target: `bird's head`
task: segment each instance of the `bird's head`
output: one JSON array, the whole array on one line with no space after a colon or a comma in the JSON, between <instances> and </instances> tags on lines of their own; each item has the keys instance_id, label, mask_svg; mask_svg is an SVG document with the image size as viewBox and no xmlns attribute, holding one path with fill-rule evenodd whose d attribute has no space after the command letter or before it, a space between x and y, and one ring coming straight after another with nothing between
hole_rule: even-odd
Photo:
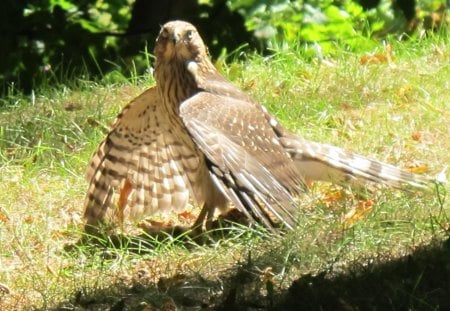
<instances>
[{"instance_id":1,"label":"bird's head","mask_svg":"<svg viewBox=\"0 0 450 311\"><path fill-rule=\"evenodd\" d=\"M163 25L156 41L155 54L158 61L167 62L176 60L186 62L195 61L207 57L207 53L206 48L202 40L195 27L190 23L182 21L172 21Z\"/></svg>"}]
</instances>

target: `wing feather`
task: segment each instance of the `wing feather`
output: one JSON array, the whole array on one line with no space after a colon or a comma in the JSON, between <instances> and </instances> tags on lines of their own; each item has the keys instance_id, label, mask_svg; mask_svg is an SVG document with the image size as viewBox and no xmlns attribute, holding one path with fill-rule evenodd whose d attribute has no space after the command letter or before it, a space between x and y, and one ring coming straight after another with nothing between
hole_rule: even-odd
<instances>
[{"instance_id":1,"label":"wing feather","mask_svg":"<svg viewBox=\"0 0 450 311\"><path fill-rule=\"evenodd\" d=\"M250 213L268 227L273 227L269 216L273 215L290 228L296 223L293 214L296 205L292 193L298 191L302 183L296 172L295 167L289 156L276 141L274 134L264 128L265 121L264 116L260 114L261 119L255 118L260 111L251 103L204 92L201 92L180 105L180 114L188 130L196 143L207 159L213 181L226 196L246 215ZM267 142L266 146L253 143L256 136L251 128L257 129ZM238 116L240 123L233 117L228 116Z\"/></svg>"},{"instance_id":2,"label":"wing feather","mask_svg":"<svg viewBox=\"0 0 450 311\"><path fill-rule=\"evenodd\" d=\"M174 122L162 106L157 88L155 87L146 91L124 108L113 125L111 130L94 155L90 163L86 174L89 185L85 203L85 215L88 225L96 225L108 219L114 220L118 213L117 201L125 187L132 187L125 201L124 212L130 219L136 219L156 213L184 210L189 202L202 200L201 196L196 196L192 186L201 178L204 161L181 122Z\"/></svg>"}]
</instances>

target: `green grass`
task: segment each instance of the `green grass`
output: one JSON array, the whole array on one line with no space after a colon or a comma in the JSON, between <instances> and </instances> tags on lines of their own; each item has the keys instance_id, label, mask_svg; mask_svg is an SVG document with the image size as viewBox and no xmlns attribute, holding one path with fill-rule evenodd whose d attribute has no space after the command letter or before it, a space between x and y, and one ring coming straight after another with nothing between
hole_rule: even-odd
<instances>
[{"instance_id":1,"label":"green grass","mask_svg":"<svg viewBox=\"0 0 450 311\"><path fill-rule=\"evenodd\" d=\"M358 309L425 310L448 309L450 249L448 245L449 205L445 197L445 187L438 193L404 192L387 189L376 190L362 198L348 190L326 185L315 185L311 195L301 199L300 227L294 232L274 237L260 228L234 227L221 239L212 234L210 242L202 246L168 237L163 243L123 239L120 247L105 242L103 246L73 244L81 237L84 193L87 187L84 177L87 162L115 116L126 103L154 82L150 77L119 85L107 85L82 80L70 86L41 90L34 97L14 95L2 99L0 114L0 310L58 309L63 310L149 310L175 307L197 310L201 307L215 309L315 309L354 310ZM221 68L229 78L267 106L288 128L309 139L335 144L406 168L421 166L433 176L450 164L450 45L445 39L431 38L415 42L393 42L393 63L361 65L361 55L342 51L332 59L305 61L300 50L283 51L269 57L251 56L244 62L233 62ZM350 211L361 212L361 204L369 200L373 204L369 212L358 218L348 216ZM333 200L337 190L345 194ZM375 52L385 53L381 44Z\"/></svg>"}]
</instances>

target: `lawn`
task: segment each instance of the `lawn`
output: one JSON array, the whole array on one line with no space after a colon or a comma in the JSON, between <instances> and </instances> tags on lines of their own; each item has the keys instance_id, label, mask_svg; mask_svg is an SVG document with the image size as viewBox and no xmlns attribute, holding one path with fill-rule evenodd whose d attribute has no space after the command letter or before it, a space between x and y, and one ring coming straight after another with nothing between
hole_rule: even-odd
<instances>
[{"instance_id":1,"label":"lawn","mask_svg":"<svg viewBox=\"0 0 450 311\"><path fill-rule=\"evenodd\" d=\"M83 203L87 185L84 176L88 160L122 106L155 82L151 76L144 76L120 83L96 82L81 79L42 89L30 95L12 94L1 99L0 110L0 280L0 310L197 310L201 309L244 310L387 310L450 310L450 245L448 238L450 205L445 195L449 185L436 187L428 191L402 191L370 186L358 190L314 183L309 194L299 199L299 227L294 231L274 235L257 226L234 226L208 235L208 242L202 245L170 236L159 242L134 237L120 239L120 243L75 244L83 234ZM371 50L363 53L350 52L339 46L335 55L321 59L306 57L301 48L284 49L268 57L248 55L243 61L231 58L216 63L223 74L264 104L287 127L307 139L334 144L399 166L412 171L437 177L450 163L450 42L437 36L407 42L392 42L388 45L373 43Z\"/></svg>"}]
</instances>

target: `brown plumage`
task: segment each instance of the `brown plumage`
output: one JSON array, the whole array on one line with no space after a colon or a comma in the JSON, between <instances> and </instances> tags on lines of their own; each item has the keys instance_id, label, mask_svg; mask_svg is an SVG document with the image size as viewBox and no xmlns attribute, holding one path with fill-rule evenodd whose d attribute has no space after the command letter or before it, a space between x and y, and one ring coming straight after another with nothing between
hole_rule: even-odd
<instances>
[{"instance_id":1,"label":"brown plumage","mask_svg":"<svg viewBox=\"0 0 450 311\"><path fill-rule=\"evenodd\" d=\"M191 201L203 208L194 226L200 227L209 223L216 208L222 211L226 210L230 202L251 219L255 219L272 229L274 216L289 229L295 225L295 198L304 188L304 180L320 180L340 182L367 180L398 187L408 184L424 188L427 180L389 165L362 157L336 147L302 140L284 129L270 114L266 109L220 75L210 61L204 43L193 25L180 21L173 21L164 25L157 39L155 50L156 59L155 70L156 85L146 91L134 100L120 113L111 130L99 147L90 164L87 175L90 184L86 198L86 212L87 228L94 228L109 219L114 222L122 217L136 218L166 211L183 211Z\"/></svg>"}]
</instances>

